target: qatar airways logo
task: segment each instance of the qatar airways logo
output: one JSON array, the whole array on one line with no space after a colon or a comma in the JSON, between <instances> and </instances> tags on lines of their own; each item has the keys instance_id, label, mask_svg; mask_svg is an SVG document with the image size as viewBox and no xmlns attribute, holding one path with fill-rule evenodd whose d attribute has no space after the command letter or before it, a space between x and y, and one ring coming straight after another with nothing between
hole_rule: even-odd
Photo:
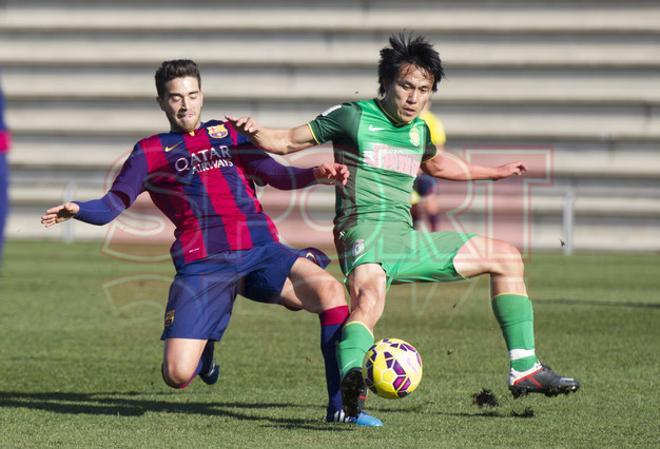
<instances>
[{"instance_id":1,"label":"qatar airways logo","mask_svg":"<svg viewBox=\"0 0 660 449\"><path fill-rule=\"evenodd\" d=\"M178 173L190 170L192 174L204 172L215 168L224 167L232 167L233 163L231 159L231 154L227 146L221 146L197 151L186 157L180 157L175 162L175 167Z\"/></svg>"}]
</instances>

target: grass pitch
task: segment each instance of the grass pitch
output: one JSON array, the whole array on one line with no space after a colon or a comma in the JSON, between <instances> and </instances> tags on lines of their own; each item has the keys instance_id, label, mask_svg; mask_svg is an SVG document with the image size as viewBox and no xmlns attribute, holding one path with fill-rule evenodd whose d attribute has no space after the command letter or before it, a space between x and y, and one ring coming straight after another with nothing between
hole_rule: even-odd
<instances>
[{"instance_id":1,"label":"grass pitch","mask_svg":"<svg viewBox=\"0 0 660 449\"><path fill-rule=\"evenodd\" d=\"M553 254L534 254L527 264L527 279L536 314L537 353L560 373L580 378L584 387L576 394L554 398L530 397L512 400L506 388L507 360L504 344L488 303L486 278L473 282L393 287L384 316L376 335L407 339L419 349L426 365L421 386L411 397L393 402L371 396L367 409L383 420L385 428L367 429L323 423L325 396L316 316L238 299L232 321L217 354L222 367L221 381L211 388L196 380L187 390L173 391L160 380L162 314L172 269L169 263L149 264L121 261L101 254L99 243L73 244L34 242L9 242L0 283L0 447L5 448L322 448L446 448L659 447L658 380L660 376L660 265L656 254L596 254L567 257ZM478 408L472 398L484 388L493 391L499 406Z\"/></svg>"}]
</instances>

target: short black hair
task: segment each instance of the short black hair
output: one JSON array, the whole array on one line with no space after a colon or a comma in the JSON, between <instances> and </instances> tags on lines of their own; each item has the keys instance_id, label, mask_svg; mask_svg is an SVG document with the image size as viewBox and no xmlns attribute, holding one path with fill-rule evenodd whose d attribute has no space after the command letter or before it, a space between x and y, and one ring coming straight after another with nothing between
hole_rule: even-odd
<instances>
[{"instance_id":1,"label":"short black hair","mask_svg":"<svg viewBox=\"0 0 660 449\"><path fill-rule=\"evenodd\" d=\"M379 87L379 93L381 96L386 94L386 86L390 85L397 77L402 66L408 64L412 64L428 72L433 78L432 92L437 91L437 85L445 75L440 57L438 53L428 41L422 36L415 36L403 32L389 37L390 47L383 48L380 52L380 60L378 65Z\"/></svg>"},{"instance_id":2,"label":"short black hair","mask_svg":"<svg viewBox=\"0 0 660 449\"><path fill-rule=\"evenodd\" d=\"M155 74L155 80L158 97L163 98L165 91L165 84L172 80L172 79L186 77L196 77L201 90L201 77L199 68L194 61L186 59L178 59L174 60L163 61Z\"/></svg>"}]
</instances>

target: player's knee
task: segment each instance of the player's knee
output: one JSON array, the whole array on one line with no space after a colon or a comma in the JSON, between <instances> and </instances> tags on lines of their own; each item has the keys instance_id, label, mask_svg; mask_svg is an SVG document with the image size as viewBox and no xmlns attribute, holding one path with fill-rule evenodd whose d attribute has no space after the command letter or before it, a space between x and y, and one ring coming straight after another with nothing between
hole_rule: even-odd
<instances>
[{"instance_id":1,"label":"player's knee","mask_svg":"<svg viewBox=\"0 0 660 449\"><path fill-rule=\"evenodd\" d=\"M162 376L165 383L172 388L181 389L186 387L191 381L195 373L195 368L188 367L183 364L169 361L162 364Z\"/></svg>"},{"instance_id":2,"label":"player's knee","mask_svg":"<svg viewBox=\"0 0 660 449\"><path fill-rule=\"evenodd\" d=\"M374 323L379 319L382 314L384 309L386 290L386 284L387 280L385 272L380 266L374 264L361 266L353 272L349 278L350 285L349 285L351 300L352 313L356 313L361 316L361 320L367 320Z\"/></svg>"},{"instance_id":3,"label":"player's knee","mask_svg":"<svg viewBox=\"0 0 660 449\"><path fill-rule=\"evenodd\" d=\"M298 311L304 310L303 306L295 304L296 305L292 304L283 302L280 304L285 307L287 310L295 312L300 312Z\"/></svg>"},{"instance_id":4,"label":"player's knee","mask_svg":"<svg viewBox=\"0 0 660 449\"><path fill-rule=\"evenodd\" d=\"M519 250L514 246L506 242L500 241L495 241L493 248L493 254L494 262L497 267L497 271L505 275L518 275L522 276L524 272L524 264Z\"/></svg>"}]
</instances>

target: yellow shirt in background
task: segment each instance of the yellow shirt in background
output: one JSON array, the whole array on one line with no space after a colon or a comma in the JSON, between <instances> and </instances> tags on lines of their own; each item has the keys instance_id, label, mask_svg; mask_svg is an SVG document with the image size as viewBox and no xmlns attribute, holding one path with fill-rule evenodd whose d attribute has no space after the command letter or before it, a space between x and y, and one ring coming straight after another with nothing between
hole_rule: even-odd
<instances>
[{"instance_id":1,"label":"yellow shirt in background","mask_svg":"<svg viewBox=\"0 0 660 449\"><path fill-rule=\"evenodd\" d=\"M430 130L431 138L432 143L439 147L438 149L441 150L444 145L446 141L446 136L443 124L432 112L426 111L420 115L420 118L425 121Z\"/></svg>"}]
</instances>

